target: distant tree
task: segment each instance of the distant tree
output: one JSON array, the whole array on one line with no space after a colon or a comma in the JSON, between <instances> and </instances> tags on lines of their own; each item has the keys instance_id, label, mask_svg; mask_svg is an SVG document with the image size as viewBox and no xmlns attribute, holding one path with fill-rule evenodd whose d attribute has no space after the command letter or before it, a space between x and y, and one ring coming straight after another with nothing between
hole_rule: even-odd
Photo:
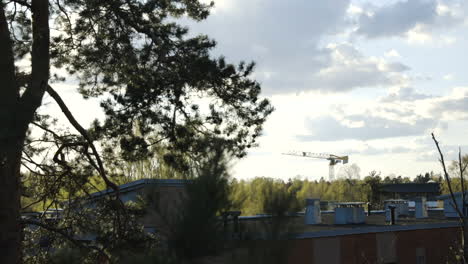
<instances>
[{"instance_id":1,"label":"distant tree","mask_svg":"<svg viewBox=\"0 0 468 264\"><path fill-rule=\"evenodd\" d=\"M271 216L271 218L265 221L265 227L271 239L278 239L282 233L288 232L286 231L289 220L288 214L296 212L301 209L297 201L296 192L292 192L288 189L288 185L279 180L268 180L264 186L261 193L262 199L262 206L263 212Z\"/></svg>"},{"instance_id":2,"label":"distant tree","mask_svg":"<svg viewBox=\"0 0 468 264\"><path fill-rule=\"evenodd\" d=\"M301 185L301 189L296 193L297 200L301 208L305 208L305 199L310 198L316 198L321 199L323 194L319 192L318 182L313 182L306 180L304 180Z\"/></svg>"},{"instance_id":3,"label":"distant tree","mask_svg":"<svg viewBox=\"0 0 468 264\"><path fill-rule=\"evenodd\" d=\"M382 183L387 184L397 184L406 183L410 183L412 182L410 178L408 177L397 176L394 174L393 174L386 176L382 181Z\"/></svg>"},{"instance_id":4,"label":"distant tree","mask_svg":"<svg viewBox=\"0 0 468 264\"><path fill-rule=\"evenodd\" d=\"M286 184L281 181L269 181L262 190L262 202L263 212L269 214L280 217L284 216L288 213L293 213L300 209L297 204L296 199L296 191L291 191Z\"/></svg>"},{"instance_id":5,"label":"distant tree","mask_svg":"<svg viewBox=\"0 0 468 264\"><path fill-rule=\"evenodd\" d=\"M411 183L411 179L408 177L406 177L398 176L399 183Z\"/></svg>"},{"instance_id":6,"label":"distant tree","mask_svg":"<svg viewBox=\"0 0 468 264\"><path fill-rule=\"evenodd\" d=\"M293 180L289 179L287 185L287 190L289 194L293 197L293 201L291 205L291 208L298 210L297 211L304 207L304 203L301 201L297 199L299 193L306 181L307 180L302 180L299 178L294 178Z\"/></svg>"},{"instance_id":7,"label":"distant tree","mask_svg":"<svg viewBox=\"0 0 468 264\"><path fill-rule=\"evenodd\" d=\"M356 164L354 163L350 165L343 165L340 169L338 174L338 178L351 179L355 179L359 180L360 178L360 174L361 170L359 166Z\"/></svg>"},{"instance_id":8,"label":"distant tree","mask_svg":"<svg viewBox=\"0 0 468 264\"><path fill-rule=\"evenodd\" d=\"M385 176L383 180L382 179L382 183L386 184L390 184L394 183L394 178L393 178L389 176Z\"/></svg>"},{"instance_id":9,"label":"distant tree","mask_svg":"<svg viewBox=\"0 0 468 264\"><path fill-rule=\"evenodd\" d=\"M238 180L234 177L230 183L230 190L231 188L230 196L230 200L232 205L232 209L235 210L241 211L241 213L245 215L247 213L245 207L244 209L244 205L249 197L248 188L248 184L249 183L244 180Z\"/></svg>"},{"instance_id":10,"label":"distant tree","mask_svg":"<svg viewBox=\"0 0 468 264\"><path fill-rule=\"evenodd\" d=\"M431 177L429 173L425 173L424 175L421 174L417 175L413 181L415 183L426 183L430 181L431 179Z\"/></svg>"},{"instance_id":11,"label":"distant tree","mask_svg":"<svg viewBox=\"0 0 468 264\"><path fill-rule=\"evenodd\" d=\"M461 162L455 160L450 163L448 167L448 171L450 176L453 178L460 178L459 174L460 172L460 163L462 167L462 168L467 166L468 164L468 154L462 155ZM467 173L468 172L464 171L463 178L465 178L467 177ZM437 178L437 175L434 175L432 171L431 173L432 178Z\"/></svg>"},{"instance_id":12,"label":"distant tree","mask_svg":"<svg viewBox=\"0 0 468 264\"><path fill-rule=\"evenodd\" d=\"M373 205L376 206L380 205L381 201L380 200L380 186L382 182L380 175L380 172L378 172L374 170L369 173L369 175L364 178L364 182L363 184L368 187L367 196L367 201Z\"/></svg>"}]
</instances>

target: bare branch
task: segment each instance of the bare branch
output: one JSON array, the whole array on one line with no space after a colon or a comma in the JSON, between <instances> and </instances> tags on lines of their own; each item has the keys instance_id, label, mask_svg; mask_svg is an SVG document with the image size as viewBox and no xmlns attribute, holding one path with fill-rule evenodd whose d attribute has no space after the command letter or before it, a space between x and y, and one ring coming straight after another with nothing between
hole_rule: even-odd
<instances>
[{"instance_id":1,"label":"bare branch","mask_svg":"<svg viewBox=\"0 0 468 264\"><path fill-rule=\"evenodd\" d=\"M444 159L444 157L440 148L439 143L436 139L433 132L432 134L431 132L432 138L438 150L440 157L439 162L440 160L444 173L444 177L445 177L452 201L454 205L454 207L459 217L460 221L462 221L463 217L464 217L462 213L459 208L457 203L452 189L451 182L449 175L447 171Z\"/></svg>"},{"instance_id":2,"label":"bare branch","mask_svg":"<svg viewBox=\"0 0 468 264\"><path fill-rule=\"evenodd\" d=\"M36 122L31 122L31 124L32 124L51 134L56 138L61 138L58 134L44 126Z\"/></svg>"},{"instance_id":3,"label":"bare branch","mask_svg":"<svg viewBox=\"0 0 468 264\"><path fill-rule=\"evenodd\" d=\"M461 149L459 146L458 159L458 161L460 177L461 184L462 198L462 211L464 215L465 213L466 193L464 179L464 169L462 164L462 160Z\"/></svg>"}]
</instances>

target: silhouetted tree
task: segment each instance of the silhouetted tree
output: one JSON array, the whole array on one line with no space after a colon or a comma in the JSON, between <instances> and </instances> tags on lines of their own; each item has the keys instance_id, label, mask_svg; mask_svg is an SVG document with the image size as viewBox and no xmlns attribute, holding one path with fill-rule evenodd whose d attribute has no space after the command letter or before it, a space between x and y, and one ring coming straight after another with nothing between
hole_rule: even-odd
<instances>
[{"instance_id":1,"label":"silhouetted tree","mask_svg":"<svg viewBox=\"0 0 468 264\"><path fill-rule=\"evenodd\" d=\"M421 174L417 175L413 181L415 183L426 183L430 181L431 179L431 177L429 173L425 173L424 175Z\"/></svg>"},{"instance_id":2,"label":"silhouetted tree","mask_svg":"<svg viewBox=\"0 0 468 264\"><path fill-rule=\"evenodd\" d=\"M372 206L378 206L381 204L380 197L380 189L381 181L380 172L374 171L376 170L369 172L369 176L364 177L364 184L370 189L367 193L367 200L371 205Z\"/></svg>"},{"instance_id":3,"label":"silhouetted tree","mask_svg":"<svg viewBox=\"0 0 468 264\"><path fill-rule=\"evenodd\" d=\"M170 244L178 255L182 258L190 259L218 253L223 247L225 239L221 217L222 213L227 211L231 207L230 192L228 166L228 161L229 153L223 145L223 141L216 141L208 143L206 155L195 170L195 176L192 181L186 185L187 193L180 209L179 217L172 223L174 232L170 238Z\"/></svg>"}]
</instances>

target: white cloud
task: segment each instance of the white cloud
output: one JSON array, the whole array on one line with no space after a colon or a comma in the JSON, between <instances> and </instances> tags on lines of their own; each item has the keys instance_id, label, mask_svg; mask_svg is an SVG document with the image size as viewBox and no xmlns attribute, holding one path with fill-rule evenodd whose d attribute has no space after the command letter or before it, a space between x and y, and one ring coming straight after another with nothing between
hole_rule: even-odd
<instances>
[{"instance_id":1,"label":"white cloud","mask_svg":"<svg viewBox=\"0 0 468 264\"><path fill-rule=\"evenodd\" d=\"M386 138L399 137L416 136L425 133L428 129L432 129L438 125L438 121L433 119L418 117L413 122L409 122L401 120L394 120L378 116L368 112L361 115L352 115L344 117L344 120L357 121L362 121L365 125L361 127L349 127L345 125L339 120L332 117L324 117L319 119L313 120L310 119L306 121L312 134L298 136L298 139L303 141L316 140L330 141L351 140L368 140Z\"/></svg>"},{"instance_id":2,"label":"white cloud","mask_svg":"<svg viewBox=\"0 0 468 264\"><path fill-rule=\"evenodd\" d=\"M431 99L431 104L428 110L429 114L435 118L439 118L445 120L464 120L468 119L468 87L460 87L453 89L451 94L447 96L443 96Z\"/></svg>"},{"instance_id":3,"label":"white cloud","mask_svg":"<svg viewBox=\"0 0 468 264\"><path fill-rule=\"evenodd\" d=\"M350 4L346 12L350 15L358 15L364 12L362 8L356 5L352 4Z\"/></svg>"},{"instance_id":4,"label":"white cloud","mask_svg":"<svg viewBox=\"0 0 468 264\"><path fill-rule=\"evenodd\" d=\"M438 3L437 8L436 6L436 11L438 15L443 16L451 13L451 10L449 6L441 3Z\"/></svg>"},{"instance_id":5,"label":"white cloud","mask_svg":"<svg viewBox=\"0 0 468 264\"><path fill-rule=\"evenodd\" d=\"M412 101L424 99L431 98L432 96L424 94L417 92L414 88L410 87L399 87L399 88L391 92L386 96L380 99L381 102L393 102Z\"/></svg>"},{"instance_id":6,"label":"white cloud","mask_svg":"<svg viewBox=\"0 0 468 264\"><path fill-rule=\"evenodd\" d=\"M449 45L454 44L457 40L457 38L450 36L442 36L441 38L441 42L444 44Z\"/></svg>"},{"instance_id":7,"label":"white cloud","mask_svg":"<svg viewBox=\"0 0 468 264\"><path fill-rule=\"evenodd\" d=\"M371 11L361 12L357 20L358 25L355 33L368 38L377 38L397 36L404 37L412 44L424 44L429 42L438 37L434 37L434 32L440 29L445 31L465 22L465 12L467 8L466 2L462 1L450 1L450 3L444 3L433 0L409 0L405 1L397 1L391 4L380 6L371 6L367 8ZM442 40L447 44L453 43L456 39L443 37Z\"/></svg>"},{"instance_id":8,"label":"white cloud","mask_svg":"<svg viewBox=\"0 0 468 264\"><path fill-rule=\"evenodd\" d=\"M302 0L294 1L272 0L229 0L230 8L213 14L207 20L200 23L187 23L194 32L205 33L217 41L218 45L213 54L224 54L229 61L254 60L258 65L256 71L261 72L274 72L275 74L267 76L257 75L262 85L265 94L273 94L292 93L314 89L314 85L310 81L311 76L330 63L330 56L329 51L320 47L320 41L326 36L342 32L346 25L346 11L349 6L349 1L338 0L320 1L310 1Z\"/></svg>"},{"instance_id":9,"label":"white cloud","mask_svg":"<svg viewBox=\"0 0 468 264\"><path fill-rule=\"evenodd\" d=\"M453 74L447 74L443 76L443 79L446 80L453 80L454 76Z\"/></svg>"},{"instance_id":10,"label":"white cloud","mask_svg":"<svg viewBox=\"0 0 468 264\"><path fill-rule=\"evenodd\" d=\"M214 8L212 9L212 13L214 14L221 11L222 12L228 10L233 10L233 9L235 6L235 4L233 0L200 0L202 3L209 4L212 2L214 2Z\"/></svg>"},{"instance_id":11,"label":"white cloud","mask_svg":"<svg viewBox=\"0 0 468 264\"><path fill-rule=\"evenodd\" d=\"M405 33L407 40L410 44L423 44L431 42L433 39L433 37L429 32L425 31L422 25L418 24L413 28L409 30Z\"/></svg>"},{"instance_id":12,"label":"white cloud","mask_svg":"<svg viewBox=\"0 0 468 264\"><path fill-rule=\"evenodd\" d=\"M395 49L391 49L389 50L383 54L385 55L383 56L390 58L401 58L401 56Z\"/></svg>"},{"instance_id":13,"label":"white cloud","mask_svg":"<svg viewBox=\"0 0 468 264\"><path fill-rule=\"evenodd\" d=\"M409 87L404 87L394 92L376 102L370 101L364 104L360 102L335 105L330 110L328 115L323 115L317 118L306 118L306 126L308 133L303 134L297 133L299 141L326 141L359 140L365 141L379 139L418 136L425 135L435 130L446 130L448 122L460 120L468 120L468 87L454 88L450 94L442 96L433 96L420 93Z\"/></svg>"},{"instance_id":14,"label":"white cloud","mask_svg":"<svg viewBox=\"0 0 468 264\"><path fill-rule=\"evenodd\" d=\"M359 29L355 32L369 38L373 38L397 35L400 35L410 30L419 24L424 23L432 23L435 16L436 3L433 1L412 0L412 1L397 2L393 4L375 8L373 16L363 13L359 18Z\"/></svg>"},{"instance_id":15,"label":"white cloud","mask_svg":"<svg viewBox=\"0 0 468 264\"><path fill-rule=\"evenodd\" d=\"M374 57L367 57L352 45L348 43L340 44L329 44L326 50L329 54L329 63L312 76L310 83L314 83L315 89L325 92L335 92L348 91L362 87L385 87L397 85L404 85L407 81L407 76L404 72L408 71L410 68L403 64L395 62L389 62L382 58Z\"/></svg>"}]
</instances>

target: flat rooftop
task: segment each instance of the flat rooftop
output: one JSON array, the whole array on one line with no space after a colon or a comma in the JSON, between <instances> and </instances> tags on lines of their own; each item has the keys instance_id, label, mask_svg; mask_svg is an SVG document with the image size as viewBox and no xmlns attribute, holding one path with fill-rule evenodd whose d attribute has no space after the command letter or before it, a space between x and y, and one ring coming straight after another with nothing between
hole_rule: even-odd
<instances>
[{"instance_id":1,"label":"flat rooftop","mask_svg":"<svg viewBox=\"0 0 468 264\"><path fill-rule=\"evenodd\" d=\"M410 216L399 216L395 225L390 225L385 218L385 214L381 213L372 214L369 216L366 215L364 224L335 224L335 217L334 213L322 213L321 218L322 224L306 225L304 216L293 216L287 217L279 224L280 232L296 238L325 237L330 236L380 232L413 230L422 229L455 227L459 225L458 219L454 218L446 218L441 210L429 210L429 218L417 219L413 216L415 212L410 212ZM271 229L271 217L263 216L241 217L240 220L242 230L259 234L267 232Z\"/></svg>"}]
</instances>

